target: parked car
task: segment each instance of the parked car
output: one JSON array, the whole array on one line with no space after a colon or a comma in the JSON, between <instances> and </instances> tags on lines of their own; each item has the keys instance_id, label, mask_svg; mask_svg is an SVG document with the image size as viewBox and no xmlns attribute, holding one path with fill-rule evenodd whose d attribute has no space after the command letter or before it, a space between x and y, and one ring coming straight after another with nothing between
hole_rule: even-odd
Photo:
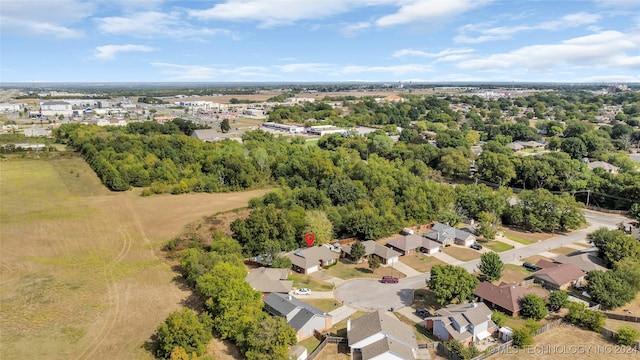
<instances>
[{"instance_id":1,"label":"parked car","mask_svg":"<svg viewBox=\"0 0 640 360\"><path fill-rule=\"evenodd\" d=\"M299 288L301 289L296 289L294 292L294 294L299 295L309 295L311 294L311 290L307 288Z\"/></svg>"},{"instance_id":2,"label":"parked car","mask_svg":"<svg viewBox=\"0 0 640 360\"><path fill-rule=\"evenodd\" d=\"M399 279L395 277L391 276L383 276L381 280L382 283L398 283L399 281Z\"/></svg>"},{"instance_id":3,"label":"parked car","mask_svg":"<svg viewBox=\"0 0 640 360\"><path fill-rule=\"evenodd\" d=\"M525 262L521 265L524 267L528 270L532 271L536 271L540 269L534 264L529 262Z\"/></svg>"},{"instance_id":4,"label":"parked car","mask_svg":"<svg viewBox=\"0 0 640 360\"><path fill-rule=\"evenodd\" d=\"M431 314L428 310L421 308L419 308L415 310L417 316L423 319L424 319L431 316Z\"/></svg>"},{"instance_id":5,"label":"parked car","mask_svg":"<svg viewBox=\"0 0 640 360\"><path fill-rule=\"evenodd\" d=\"M475 243L471 245L470 244L470 248L477 250L481 250L483 248L482 245L478 244L479 243Z\"/></svg>"}]
</instances>

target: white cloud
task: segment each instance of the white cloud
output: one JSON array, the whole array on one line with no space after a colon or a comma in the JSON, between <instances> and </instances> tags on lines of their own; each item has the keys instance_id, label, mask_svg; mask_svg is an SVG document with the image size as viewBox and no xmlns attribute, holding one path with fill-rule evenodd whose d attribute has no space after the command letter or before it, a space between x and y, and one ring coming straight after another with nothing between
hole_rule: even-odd
<instances>
[{"instance_id":1,"label":"white cloud","mask_svg":"<svg viewBox=\"0 0 640 360\"><path fill-rule=\"evenodd\" d=\"M637 0L595 0L595 3L602 6L606 7L627 8L640 7L640 2Z\"/></svg>"},{"instance_id":2,"label":"white cloud","mask_svg":"<svg viewBox=\"0 0 640 360\"><path fill-rule=\"evenodd\" d=\"M437 53L430 53L419 50L411 49L404 49L394 52L392 56L396 58L413 57L438 58L445 58L449 56L454 55L467 54L475 51L474 49L466 48L450 48L441 51Z\"/></svg>"},{"instance_id":3,"label":"white cloud","mask_svg":"<svg viewBox=\"0 0 640 360\"><path fill-rule=\"evenodd\" d=\"M495 54L484 57L477 57L459 62L456 67L464 69L483 71L501 71L512 68L522 68L528 71L546 71L560 66L605 68L628 68L640 70L640 56L628 56L625 51L640 49L640 34L626 34L616 31L605 31L599 33L567 40L557 44L535 45L528 46L506 53Z\"/></svg>"},{"instance_id":4,"label":"white cloud","mask_svg":"<svg viewBox=\"0 0 640 360\"><path fill-rule=\"evenodd\" d=\"M357 22L359 23L350 24L346 26L341 29L342 34L346 36L354 36L358 33L362 31L371 27L371 23L369 22Z\"/></svg>"},{"instance_id":5,"label":"white cloud","mask_svg":"<svg viewBox=\"0 0 640 360\"><path fill-rule=\"evenodd\" d=\"M150 64L161 69L162 73L170 76L170 80L189 80L193 81L214 80L218 80L221 76L230 75L238 78L231 81L250 80L255 80L255 77L272 77L267 68L260 66L244 66L233 68L227 68L220 66L185 65L155 62Z\"/></svg>"},{"instance_id":6,"label":"white cloud","mask_svg":"<svg viewBox=\"0 0 640 360\"><path fill-rule=\"evenodd\" d=\"M95 58L106 60L116 59L115 58L118 53L125 52L150 52L155 50L153 48L145 45L139 45L127 44L125 45L108 45L100 46L96 47L95 52L96 50Z\"/></svg>"},{"instance_id":7,"label":"white cloud","mask_svg":"<svg viewBox=\"0 0 640 360\"><path fill-rule=\"evenodd\" d=\"M36 0L3 1L1 5L2 9L0 16L0 31L20 34L32 36L44 36L56 38L77 38L85 35L82 31L71 27L76 22L92 15L95 10L94 4L75 0L40 1ZM70 16L69 9L73 9L73 16Z\"/></svg>"},{"instance_id":8,"label":"white cloud","mask_svg":"<svg viewBox=\"0 0 640 360\"><path fill-rule=\"evenodd\" d=\"M105 33L119 35L126 35L134 37L139 37L164 36L174 38L186 38L190 37L201 38L205 36L212 36L220 34L231 35L230 31L222 29L196 28L191 26L181 18L181 14L177 12L163 13L165 12L148 11L133 14L127 17L108 17L97 19L98 29Z\"/></svg>"},{"instance_id":9,"label":"white cloud","mask_svg":"<svg viewBox=\"0 0 640 360\"><path fill-rule=\"evenodd\" d=\"M551 31L556 31L579 26L592 24L597 22L601 19L601 15L582 12L569 14L555 20L543 22L535 25L506 26L487 28L483 24L477 25L469 24L464 26L459 29L460 34L453 39L459 43L480 43L490 41L509 39L515 34L520 32L540 30ZM468 34L476 32L480 34L474 36Z\"/></svg>"},{"instance_id":10,"label":"white cloud","mask_svg":"<svg viewBox=\"0 0 640 360\"><path fill-rule=\"evenodd\" d=\"M323 72L327 72L333 70L335 66L334 64L322 63L292 63L294 64L280 65L274 66L282 72L286 72L287 73L304 71L307 72L316 72L318 73Z\"/></svg>"},{"instance_id":11,"label":"white cloud","mask_svg":"<svg viewBox=\"0 0 640 360\"><path fill-rule=\"evenodd\" d=\"M388 73L394 75L401 75L418 73L429 72L433 71L433 68L431 66L422 64L407 64L403 65L377 66L345 66L336 70L340 74L350 74L373 73Z\"/></svg>"},{"instance_id":12,"label":"white cloud","mask_svg":"<svg viewBox=\"0 0 640 360\"><path fill-rule=\"evenodd\" d=\"M412 23L417 21L449 19L455 16L475 8L488 4L492 0L414 0L409 2L405 2L396 13L384 16L377 20L376 23L379 26L391 26Z\"/></svg>"}]
</instances>

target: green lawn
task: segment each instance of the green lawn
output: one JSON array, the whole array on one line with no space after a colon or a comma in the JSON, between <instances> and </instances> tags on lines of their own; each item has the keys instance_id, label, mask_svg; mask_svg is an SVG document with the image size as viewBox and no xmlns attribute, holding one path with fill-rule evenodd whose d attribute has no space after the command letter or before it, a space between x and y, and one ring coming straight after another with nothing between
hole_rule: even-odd
<instances>
[{"instance_id":1,"label":"green lawn","mask_svg":"<svg viewBox=\"0 0 640 360\"><path fill-rule=\"evenodd\" d=\"M319 346L320 342L315 336L305 339L297 344L303 346L307 349L307 353L310 354Z\"/></svg>"},{"instance_id":2,"label":"green lawn","mask_svg":"<svg viewBox=\"0 0 640 360\"><path fill-rule=\"evenodd\" d=\"M381 267L373 271L369 269L367 261L356 264L342 260L330 267L323 270L326 274L342 279L365 278L379 278L384 275L391 275L392 272L394 277L401 278L406 276L398 271L393 271L392 267Z\"/></svg>"},{"instance_id":3,"label":"green lawn","mask_svg":"<svg viewBox=\"0 0 640 360\"><path fill-rule=\"evenodd\" d=\"M414 297L413 302L411 306L414 308L423 308L428 310L433 313L438 309L442 307L441 305L437 303L434 293L424 287L423 289L418 289L414 291Z\"/></svg>"},{"instance_id":4,"label":"green lawn","mask_svg":"<svg viewBox=\"0 0 640 360\"><path fill-rule=\"evenodd\" d=\"M413 329L416 340L420 343L439 341L434 335L429 333L424 326L419 323L415 323L414 321L409 319L398 312L394 312L394 315L402 322L412 327Z\"/></svg>"},{"instance_id":5,"label":"green lawn","mask_svg":"<svg viewBox=\"0 0 640 360\"><path fill-rule=\"evenodd\" d=\"M297 273L293 273L289 276L289 280L293 280L293 288L308 288L314 291L329 291L333 289L333 285L329 283L321 281L307 275Z\"/></svg>"},{"instance_id":6,"label":"green lawn","mask_svg":"<svg viewBox=\"0 0 640 360\"><path fill-rule=\"evenodd\" d=\"M340 307L340 304L334 299L307 299L302 296L299 299L326 312L330 312Z\"/></svg>"},{"instance_id":7,"label":"green lawn","mask_svg":"<svg viewBox=\"0 0 640 360\"><path fill-rule=\"evenodd\" d=\"M523 281L532 274L522 266L510 264L505 264L501 278L495 283L498 284L501 282L505 282L510 283L514 282L519 283Z\"/></svg>"},{"instance_id":8,"label":"green lawn","mask_svg":"<svg viewBox=\"0 0 640 360\"><path fill-rule=\"evenodd\" d=\"M513 249L513 246L499 241L489 241L491 242L483 243L483 247L484 246L496 252L501 252Z\"/></svg>"},{"instance_id":9,"label":"green lawn","mask_svg":"<svg viewBox=\"0 0 640 360\"><path fill-rule=\"evenodd\" d=\"M524 245L528 245L532 243L532 241L530 241L507 232L506 233L505 231L504 236L510 240L517 242Z\"/></svg>"},{"instance_id":10,"label":"green lawn","mask_svg":"<svg viewBox=\"0 0 640 360\"><path fill-rule=\"evenodd\" d=\"M448 247L444 247L443 250L444 253L457 259L463 261L468 261L480 258L481 254L478 252L471 249L462 247L454 246L450 246Z\"/></svg>"}]
</instances>

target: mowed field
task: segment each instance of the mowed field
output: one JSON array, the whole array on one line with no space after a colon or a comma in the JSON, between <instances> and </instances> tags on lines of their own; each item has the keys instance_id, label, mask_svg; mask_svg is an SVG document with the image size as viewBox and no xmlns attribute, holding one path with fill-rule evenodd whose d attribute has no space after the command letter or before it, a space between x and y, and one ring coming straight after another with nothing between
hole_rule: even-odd
<instances>
[{"instance_id":1,"label":"mowed field","mask_svg":"<svg viewBox=\"0 0 640 360\"><path fill-rule=\"evenodd\" d=\"M204 216L246 206L249 199L264 194L266 189L241 193L171 195L141 197L138 190L120 193L111 193L103 187L93 172L80 157L51 160L13 160L0 162L0 359L147 359L153 357L149 351L152 334L169 313L178 309L191 293L175 280L178 275L160 250L166 241L179 234L185 225Z\"/></svg>"}]
</instances>

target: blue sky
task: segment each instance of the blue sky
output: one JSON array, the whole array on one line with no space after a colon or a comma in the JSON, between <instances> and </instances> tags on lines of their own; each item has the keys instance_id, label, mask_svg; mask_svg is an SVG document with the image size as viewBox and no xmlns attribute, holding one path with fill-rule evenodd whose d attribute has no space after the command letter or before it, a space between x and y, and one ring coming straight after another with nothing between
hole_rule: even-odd
<instances>
[{"instance_id":1,"label":"blue sky","mask_svg":"<svg viewBox=\"0 0 640 360\"><path fill-rule=\"evenodd\" d=\"M183 1L161 0L0 0L0 81L109 82L201 81L206 82L250 81L280 82L393 81L437 82L462 81L640 82L640 0L253 0Z\"/></svg>"}]
</instances>

